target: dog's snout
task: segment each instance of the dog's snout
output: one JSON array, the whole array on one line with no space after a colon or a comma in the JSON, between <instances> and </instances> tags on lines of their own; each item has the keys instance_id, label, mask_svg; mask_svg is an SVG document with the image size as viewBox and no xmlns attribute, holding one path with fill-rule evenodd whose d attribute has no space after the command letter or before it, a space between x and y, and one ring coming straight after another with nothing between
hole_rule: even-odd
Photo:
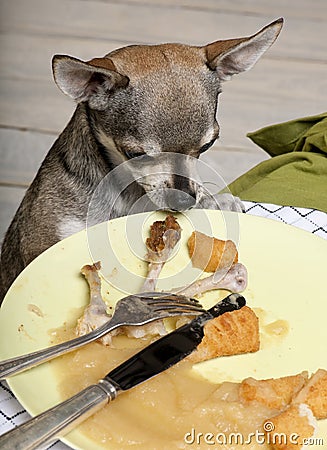
<instances>
[{"instance_id":1,"label":"dog's snout","mask_svg":"<svg viewBox=\"0 0 327 450\"><path fill-rule=\"evenodd\" d=\"M167 201L169 209L170 209L174 211L183 211L187 210L191 208L196 205L196 200L194 196L189 193L179 190L174 189L170 189L167 194Z\"/></svg>"},{"instance_id":2,"label":"dog's snout","mask_svg":"<svg viewBox=\"0 0 327 450\"><path fill-rule=\"evenodd\" d=\"M194 192L194 188L190 179L184 176L175 174L173 178L173 189L169 189L167 199L170 210L180 211L184 211L193 207L196 203L196 193Z\"/></svg>"}]
</instances>

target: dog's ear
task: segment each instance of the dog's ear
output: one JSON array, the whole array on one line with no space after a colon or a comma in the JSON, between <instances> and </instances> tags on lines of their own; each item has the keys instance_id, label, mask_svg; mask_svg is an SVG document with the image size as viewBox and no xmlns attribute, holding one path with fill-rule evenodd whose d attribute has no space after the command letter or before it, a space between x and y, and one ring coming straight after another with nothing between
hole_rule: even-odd
<instances>
[{"instance_id":1,"label":"dog's ear","mask_svg":"<svg viewBox=\"0 0 327 450\"><path fill-rule=\"evenodd\" d=\"M128 77L124 76L117 72L113 63L109 58L96 58L86 62L80 60L66 55L55 55L52 60L52 64L54 79L59 88L66 94L78 102L88 101L91 107L98 110L102 110L108 107L108 96L113 90L127 86L129 81Z\"/></svg>"},{"instance_id":2,"label":"dog's ear","mask_svg":"<svg viewBox=\"0 0 327 450\"><path fill-rule=\"evenodd\" d=\"M265 27L254 35L249 37L226 40L218 41L211 43L204 47L206 54L208 66L213 70L217 71L221 81L226 81L233 75L250 69L270 46L274 43L280 32L283 25L283 19L280 18Z\"/></svg>"}]
</instances>

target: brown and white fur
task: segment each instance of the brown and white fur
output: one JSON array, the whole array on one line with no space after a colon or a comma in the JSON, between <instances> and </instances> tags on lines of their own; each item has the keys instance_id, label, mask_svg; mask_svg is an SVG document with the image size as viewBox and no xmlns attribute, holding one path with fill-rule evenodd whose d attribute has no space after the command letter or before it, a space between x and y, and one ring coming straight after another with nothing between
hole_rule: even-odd
<instances>
[{"instance_id":1,"label":"brown and white fur","mask_svg":"<svg viewBox=\"0 0 327 450\"><path fill-rule=\"evenodd\" d=\"M172 210L183 210L193 207L215 207L206 196L202 187L194 179L194 161L213 144L219 135L219 126L216 119L217 104L222 83L233 75L250 69L276 39L284 22L280 18L250 37L219 41L203 46L191 46L179 44L144 45L129 46L113 51L104 57L85 62L69 56L58 55L53 58L53 74L58 87L77 102L77 107L69 123L51 148L26 194L4 238L1 256L0 302L18 274L38 255L56 242L85 227L91 198L101 182L125 161L130 162L112 178L108 190L105 184L101 192L101 205L110 205L110 217L128 215L139 198L147 198L154 208L168 208ZM237 209L237 200L223 198L223 208ZM120 186L120 175L126 176L127 184ZM101 213L94 221L110 218Z\"/></svg>"}]
</instances>

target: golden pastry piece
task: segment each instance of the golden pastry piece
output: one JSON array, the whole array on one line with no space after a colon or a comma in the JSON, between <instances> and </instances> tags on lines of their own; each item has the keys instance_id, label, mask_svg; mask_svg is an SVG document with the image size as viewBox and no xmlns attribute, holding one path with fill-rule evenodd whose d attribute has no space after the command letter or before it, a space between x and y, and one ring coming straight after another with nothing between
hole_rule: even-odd
<instances>
[{"instance_id":1,"label":"golden pastry piece","mask_svg":"<svg viewBox=\"0 0 327 450\"><path fill-rule=\"evenodd\" d=\"M307 439L313 436L317 428L317 424L312 412L308 406L304 404L300 404L298 405L293 405L281 413L265 421L263 425L266 435L266 439L270 444L272 450L299 450L303 448L303 442Z\"/></svg>"},{"instance_id":2,"label":"golden pastry piece","mask_svg":"<svg viewBox=\"0 0 327 450\"><path fill-rule=\"evenodd\" d=\"M190 355L189 359L193 362L198 362L214 358L220 356L225 356L258 351L260 346L259 333L259 322L257 317L251 308L245 306L238 311L228 312L211 320L205 325L204 332L204 338L196 350Z\"/></svg>"},{"instance_id":3,"label":"golden pastry piece","mask_svg":"<svg viewBox=\"0 0 327 450\"><path fill-rule=\"evenodd\" d=\"M292 376L287 376L275 379L257 380L251 377L247 378L240 383L239 394L241 401L246 403L255 401L268 407L269 408L281 411L287 407L302 388L304 387L308 380L308 372L301 372L303 373Z\"/></svg>"},{"instance_id":4,"label":"golden pastry piece","mask_svg":"<svg viewBox=\"0 0 327 450\"><path fill-rule=\"evenodd\" d=\"M225 267L229 267L238 262L238 254L236 246L234 242L230 240L225 241L212 237L210 237L198 231L194 231L188 240L187 244L193 267L198 268L207 272L214 272Z\"/></svg>"},{"instance_id":5,"label":"golden pastry piece","mask_svg":"<svg viewBox=\"0 0 327 450\"><path fill-rule=\"evenodd\" d=\"M295 398L293 402L297 404L304 403L308 405L317 419L323 419L327 418L327 370L319 369L316 373L312 375L308 382Z\"/></svg>"}]
</instances>

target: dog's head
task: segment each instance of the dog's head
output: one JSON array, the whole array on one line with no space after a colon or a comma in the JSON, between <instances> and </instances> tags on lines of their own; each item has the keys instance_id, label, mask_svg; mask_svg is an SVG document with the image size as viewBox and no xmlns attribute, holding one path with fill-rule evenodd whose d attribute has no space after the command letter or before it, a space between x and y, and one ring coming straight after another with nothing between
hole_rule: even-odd
<instances>
[{"instance_id":1,"label":"dog's head","mask_svg":"<svg viewBox=\"0 0 327 450\"><path fill-rule=\"evenodd\" d=\"M280 32L283 20L279 19L250 37L219 41L200 47L179 44L145 45L128 46L114 51L103 57L84 62L68 56L58 55L53 58L53 69L55 81L62 91L78 102L85 102L89 110L89 116L98 139L115 165L143 155L139 164L132 165L138 174L137 180L158 206L163 197L161 193L173 188L174 193L167 203L172 209L185 210L200 201L203 191L196 181L193 159L197 158L213 144L219 135L219 126L216 119L218 96L221 90L221 84L233 75L250 69L275 40ZM170 158L171 154L185 155L183 164L180 158Z\"/></svg>"}]
</instances>

